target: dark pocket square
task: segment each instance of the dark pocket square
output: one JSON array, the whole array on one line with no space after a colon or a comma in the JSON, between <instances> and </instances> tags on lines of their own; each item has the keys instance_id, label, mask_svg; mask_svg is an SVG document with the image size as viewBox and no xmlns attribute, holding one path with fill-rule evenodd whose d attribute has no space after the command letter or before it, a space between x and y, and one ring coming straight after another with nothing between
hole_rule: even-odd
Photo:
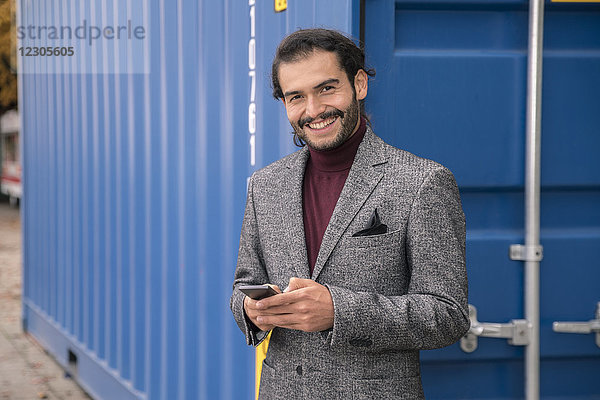
<instances>
[{"instance_id":1,"label":"dark pocket square","mask_svg":"<svg viewBox=\"0 0 600 400\"><path fill-rule=\"evenodd\" d=\"M388 229L387 225L382 223L378 214L377 207L373 212L369 219L368 223L363 230L361 230L353 234L352 237L367 236L377 235L387 233Z\"/></svg>"}]
</instances>

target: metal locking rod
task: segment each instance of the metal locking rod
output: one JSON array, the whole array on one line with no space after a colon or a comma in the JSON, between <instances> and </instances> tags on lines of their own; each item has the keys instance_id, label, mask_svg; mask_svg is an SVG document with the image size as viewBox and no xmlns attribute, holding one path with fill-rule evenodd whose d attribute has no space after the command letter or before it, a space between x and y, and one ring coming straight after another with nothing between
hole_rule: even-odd
<instances>
[{"instance_id":1,"label":"metal locking rod","mask_svg":"<svg viewBox=\"0 0 600 400\"><path fill-rule=\"evenodd\" d=\"M596 319L590 320L586 322L553 322L553 331L561 333L570 333L585 334L596 333L596 345L600 348L600 302L598 302L596 309Z\"/></svg>"},{"instance_id":2,"label":"metal locking rod","mask_svg":"<svg viewBox=\"0 0 600 400\"><path fill-rule=\"evenodd\" d=\"M526 148L525 179L525 251L527 258L524 263L525 271L524 285L525 289L525 317L530 324L530 340L525 350L525 400L538 400L540 396L539 384L540 374L540 261L535 259L541 256L541 250L538 254L535 249L540 245L540 225L541 153L542 77L543 51L544 0L529 0L529 28L527 78ZM530 258L532 249L534 258Z\"/></svg>"},{"instance_id":3,"label":"metal locking rod","mask_svg":"<svg viewBox=\"0 0 600 400\"><path fill-rule=\"evenodd\" d=\"M508 323L482 323L477 320L477 308L469 303L469 314L471 322L471 327L467 334L461 338L460 346L463 351L470 353L476 350L478 346L478 337L502 338L507 339L509 344L517 346L526 346L529 342L531 324L524 320L512 320Z\"/></svg>"}]
</instances>

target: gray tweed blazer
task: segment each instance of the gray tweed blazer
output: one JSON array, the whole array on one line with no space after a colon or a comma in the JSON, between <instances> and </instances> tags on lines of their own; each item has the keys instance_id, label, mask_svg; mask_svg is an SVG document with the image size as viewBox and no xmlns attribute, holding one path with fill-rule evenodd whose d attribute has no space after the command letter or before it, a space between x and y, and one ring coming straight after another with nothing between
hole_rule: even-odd
<instances>
[{"instance_id":1,"label":"gray tweed blazer","mask_svg":"<svg viewBox=\"0 0 600 400\"><path fill-rule=\"evenodd\" d=\"M260 390L260 399L424 399L420 376L419 350L437 348L453 344L468 330L467 281L465 266L465 222L457 186L451 172L439 164L388 145L368 128L354 161L322 241L312 278L329 288L334 304L334 327L327 331L311 333L279 328L273 330L266 358L263 363ZM241 234L238 259L230 305L237 323L251 345L257 345L268 333L253 330L243 311L243 294L237 289L237 285L271 283L285 289L291 277L310 278L302 216L302 194L303 176L309 153L306 147L254 173L249 182L247 201ZM388 225L388 232L380 235L352 237L353 233L363 229L376 207L382 223Z\"/></svg>"}]
</instances>

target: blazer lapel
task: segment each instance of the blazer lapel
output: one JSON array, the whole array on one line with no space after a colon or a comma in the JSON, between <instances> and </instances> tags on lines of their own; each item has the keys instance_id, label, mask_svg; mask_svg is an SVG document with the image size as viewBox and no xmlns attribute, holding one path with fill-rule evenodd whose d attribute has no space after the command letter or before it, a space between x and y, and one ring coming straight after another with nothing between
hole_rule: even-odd
<instances>
[{"instance_id":1,"label":"blazer lapel","mask_svg":"<svg viewBox=\"0 0 600 400\"><path fill-rule=\"evenodd\" d=\"M288 188L281 193L282 197L281 208L282 226L286 227L287 237L287 249L289 262L295 272L294 276L305 279L309 279L309 266L306 245L303 219L302 198L304 173L309 154L307 146L298 151L294 157L291 157L287 165L288 171L287 180Z\"/></svg>"},{"instance_id":2,"label":"blazer lapel","mask_svg":"<svg viewBox=\"0 0 600 400\"><path fill-rule=\"evenodd\" d=\"M355 216L384 175L382 164L387 162L385 151L383 146L384 142L380 139L367 126L367 131L359 147L353 163L324 235L311 279L316 280L324 265L339 240ZM302 216L302 210L300 205L300 219Z\"/></svg>"}]
</instances>

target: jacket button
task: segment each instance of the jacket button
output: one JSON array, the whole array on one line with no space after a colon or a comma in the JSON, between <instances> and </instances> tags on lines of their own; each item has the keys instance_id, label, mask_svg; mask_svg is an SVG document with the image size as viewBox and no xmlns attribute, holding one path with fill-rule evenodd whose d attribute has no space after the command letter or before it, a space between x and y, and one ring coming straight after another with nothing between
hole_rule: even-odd
<instances>
[{"instance_id":1,"label":"jacket button","mask_svg":"<svg viewBox=\"0 0 600 400\"><path fill-rule=\"evenodd\" d=\"M302 375L303 372L302 367L300 364L298 367L297 365L296 371L298 375Z\"/></svg>"}]
</instances>

